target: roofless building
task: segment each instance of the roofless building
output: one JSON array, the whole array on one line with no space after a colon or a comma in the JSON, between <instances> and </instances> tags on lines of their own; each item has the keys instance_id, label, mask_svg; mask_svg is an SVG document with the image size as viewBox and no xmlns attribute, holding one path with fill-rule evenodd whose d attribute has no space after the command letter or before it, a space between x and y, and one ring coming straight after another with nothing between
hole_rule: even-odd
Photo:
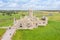
<instances>
[{"instance_id":1,"label":"roofless building","mask_svg":"<svg viewBox=\"0 0 60 40\"><path fill-rule=\"evenodd\" d=\"M17 24L17 27L21 29L30 29L37 28L39 26L46 26L48 22L48 21L47 17L44 16L40 19L34 16L33 15L33 10L31 9L29 9L29 15L24 17L25 18L18 19L20 20L15 20L15 17L14 20L14 25ZM17 23L16 24L16 22L17 22Z\"/></svg>"}]
</instances>

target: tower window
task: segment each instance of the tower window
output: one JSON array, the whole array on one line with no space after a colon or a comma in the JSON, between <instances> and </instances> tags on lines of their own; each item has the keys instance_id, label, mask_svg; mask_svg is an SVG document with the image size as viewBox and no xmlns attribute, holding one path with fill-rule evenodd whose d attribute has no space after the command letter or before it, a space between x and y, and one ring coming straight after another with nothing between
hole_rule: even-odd
<instances>
[{"instance_id":1,"label":"tower window","mask_svg":"<svg viewBox=\"0 0 60 40\"><path fill-rule=\"evenodd\" d=\"M20 27L22 27L21 25Z\"/></svg>"},{"instance_id":2,"label":"tower window","mask_svg":"<svg viewBox=\"0 0 60 40\"><path fill-rule=\"evenodd\" d=\"M30 23L27 23L27 26L30 27Z\"/></svg>"},{"instance_id":3,"label":"tower window","mask_svg":"<svg viewBox=\"0 0 60 40\"><path fill-rule=\"evenodd\" d=\"M20 27L22 27L22 24L20 24Z\"/></svg>"}]
</instances>

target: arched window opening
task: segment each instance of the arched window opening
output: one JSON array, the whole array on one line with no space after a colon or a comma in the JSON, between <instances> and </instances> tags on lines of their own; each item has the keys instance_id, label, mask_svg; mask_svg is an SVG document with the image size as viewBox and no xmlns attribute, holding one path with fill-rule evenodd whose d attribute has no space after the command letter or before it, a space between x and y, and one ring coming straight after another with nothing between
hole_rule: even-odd
<instances>
[{"instance_id":1,"label":"arched window opening","mask_svg":"<svg viewBox=\"0 0 60 40\"><path fill-rule=\"evenodd\" d=\"M20 22L20 27L22 27L22 24Z\"/></svg>"},{"instance_id":2,"label":"arched window opening","mask_svg":"<svg viewBox=\"0 0 60 40\"><path fill-rule=\"evenodd\" d=\"M27 23L27 26L30 27L31 27L30 23Z\"/></svg>"}]
</instances>

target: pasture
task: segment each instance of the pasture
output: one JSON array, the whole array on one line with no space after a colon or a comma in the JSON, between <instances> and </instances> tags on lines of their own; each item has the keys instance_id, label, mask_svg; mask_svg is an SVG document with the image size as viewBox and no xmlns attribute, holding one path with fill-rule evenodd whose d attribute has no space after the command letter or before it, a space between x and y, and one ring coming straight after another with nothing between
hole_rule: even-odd
<instances>
[{"instance_id":1,"label":"pasture","mask_svg":"<svg viewBox=\"0 0 60 40\"><path fill-rule=\"evenodd\" d=\"M1 40L3 34L5 33L6 29L0 29L0 40Z\"/></svg>"},{"instance_id":2,"label":"pasture","mask_svg":"<svg viewBox=\"0 0 60 40\"><path fill-rule=\"evenodd\" d=\"M34 11L34 16L35 16L39 18L40 18L44 15L48 17L49 20L47 25L45 26L39 26L39 27L32 30L21 30L21 29L16 31L15 35L13 35L12 40L60 40L60 13L58 12L53 12L51 17L50 15L49 17L49 13L51 12L43 11L44 12L38 11ZM17 14L12 14L12 16L7 16L9 15L2 16L4 15L0 14L0 27L4 27L2 26L7 27L5 26L9 27L7 26L12 26L13 24L14 17L17 19L23 18L25 16L23 15L28 15L28 12L26 12L22 11L24 12L20 12ZM0 28L0 35L4 35L2 34L6 31L5 30L1 30Z\"/></svg>"},{"instance_id":3,"label":"pasture","mask_svg":"<svg viewBox=\"0 0 60 40\"><path fill-rule=\"evenodd\" d=\"M49 20L47 26L42 27L44 26L39 26L38 28L31 30L17 30L15 34L12 38L12 40L60 40L60 13L54 13L53 11L52 16L48 16L48 13L44 14L43 12L42 14L38 12L39 13L33 14L36 16L40 18L42 17L40 16L46 15L47 16Z\"/></svg>"}]
</instances>

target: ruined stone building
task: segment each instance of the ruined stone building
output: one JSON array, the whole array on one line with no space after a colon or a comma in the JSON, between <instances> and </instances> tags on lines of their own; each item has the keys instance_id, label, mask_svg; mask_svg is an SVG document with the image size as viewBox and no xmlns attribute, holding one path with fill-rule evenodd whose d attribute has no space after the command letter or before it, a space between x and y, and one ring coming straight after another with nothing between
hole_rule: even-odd
<instances>
[{"instance_id":1,"label":"ruined stone building","mask_svg":"<svg viewBox=\"0 0 60 40\"><path fill-rule=\"evenodd\" d=\"M24 17L25 18L18 19L20 20L15 20L14 18L14 24L16 24L16 21L18 23L17 26L18 27L21 29L30 29L37 28L39 26L46 26L48 21L47 17L44 16L40 19L34 16L33 17L33 12L30 8L29 13L29 15Z\"/></svg>"}]
</instances>

